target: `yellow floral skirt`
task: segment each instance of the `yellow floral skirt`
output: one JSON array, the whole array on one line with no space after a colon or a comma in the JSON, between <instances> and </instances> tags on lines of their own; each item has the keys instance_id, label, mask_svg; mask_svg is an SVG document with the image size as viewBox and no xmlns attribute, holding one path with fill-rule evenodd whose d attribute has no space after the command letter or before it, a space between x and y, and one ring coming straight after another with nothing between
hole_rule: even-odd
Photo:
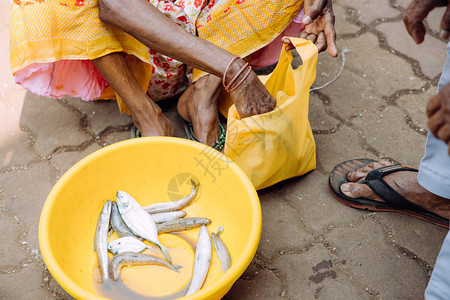
<instances>
[{"instance_id":1,"label":"yellow floral skirt","mask_svg":"<svg viewBox=\"0 0 450 300\"><path fill-rule=\"evenodd\" d=\"M113 52L126 52L126 61L142 88L155 101L173 96L180 92L194 79L202 75L201 71L195 69L192 73L186 74L186 67L180 62L151 50L128 34L99 20L97 0L12 0L11 4L10 35L10 58L11 66L16 83L37 94L58 98L69 95L87 100L100 99L118 99L120 111L129 112L125 105L90 61ZM197 35L236 55L244 57L271 43L298 16L303 4L303 0L287 0L283 1L259 0L149 0L150 4L156 7L189 33Z\"/></svg>"}]
</instances>

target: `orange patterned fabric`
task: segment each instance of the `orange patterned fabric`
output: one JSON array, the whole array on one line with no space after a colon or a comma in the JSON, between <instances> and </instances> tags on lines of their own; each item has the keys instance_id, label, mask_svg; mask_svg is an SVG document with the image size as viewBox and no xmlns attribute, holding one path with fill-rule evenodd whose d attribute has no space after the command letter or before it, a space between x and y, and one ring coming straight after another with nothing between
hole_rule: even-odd
<instances>
[{"instance_id":1,"label":"orange patterned fabric","mask_svg":"<svg viewBox=\"0 0 450 300\"><path fill-rule=\"evenodd\" d=\"M88 68L82 74L89 74L92 68L90 60L115 52L123 52L127 54L127 62L141 86L155 100L167 98L181 91L187 83L184 65L149 49L131 36L120 30L99 20L97 0L11 0L10 53L11 68L17 77L16 82L31 90L38 91L49 87L48 74L44 82L39 77L40 73L49 72L60 69L67 73L61 66L75 66L63 61L79 61ZM303 0L172 0L149 0L149 2L191 34L195 34L237 55L245 56L261 48L269 43L288 26L301 9ZM101 76L95 74L99 79L94 93L86 92L83 97L72 83L69 95L80 97L86 100L93 98L118 98ZM59 97L64 90L58 92L46 91L40 94ZM126 106L119 100L120 111L128 112ZM194 70L194 79L202 75L198 70ZM98 95L98 90L103 91L102 95ZM56 61L59 66L55 69ZM32 80L25 84L30 77ZM54 85L60 87L65 84Z\"/></svg>"}]
</instances>

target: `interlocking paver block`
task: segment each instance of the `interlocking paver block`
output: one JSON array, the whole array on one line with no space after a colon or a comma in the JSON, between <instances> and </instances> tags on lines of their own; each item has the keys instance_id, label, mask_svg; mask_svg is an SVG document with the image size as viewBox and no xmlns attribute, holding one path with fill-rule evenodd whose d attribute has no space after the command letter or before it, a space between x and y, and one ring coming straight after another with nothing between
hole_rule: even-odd
<instances>
[{"instance_id":1,"label":"interlocking paver block","mask_svg":"<svg viewBox=\"0 0 450 300\"><path fill-rule=\"evenodd\" d=\"M389 6L389 0L337 0L337 4L348 6L353 8L357 11L359 15L359 19L362 23L369 24L377 19L384 18L393 18L399 15L401 12Z\"/></svg>"},{"instance_id":2,"label":"interlocking paver block","mask_svg":"<svg viewBox=\"0 0 450 300\"><path fill-rule=\"evenodd\" d=\"M428 128L428 119L426 113L426 107L429 100L432 97L436 94L437 88L434 86L425 92L420 94L412 94L401 96L396 102L401 110L406 111L411 118L413 124L421 129L425 132Z\"/></svg>"},{"instance_id":3,"label":"interlocking paver block","mask_svg":"<svg viewBox=\"0 0 450 300\"><path fill-rule=\"evenodd\" d=\"M426 19L429 27L430 29L440 33L440 28L441 22L443 18L444 14L446 10L446 7L439 7L437 8L436 8L429 13Z\"/></svg>"},{"instance_id":4,"label":"interlocking paver block","mask_svg":"<svg viewBox=\"0 0 450 300\"><path fill-rule=\"evenodd\" d=\"M0 245L0 269L3 267L14 266L18 266L23 260L27 258L26 252L22 249L19 243L19 230L17 222L15 220L11 220L4 212L0 212L0 226L2 234L2 242Z\"/></svg>"},{"instance_id":5,"label":"interlocking paver block","mask_svg":"<svg viewBox=\"0 0 450 300\"><path fill-rule=\"evenodd\" d=\"M21 124L29 128L36 135L35 148L43 155L50 155L54 149L62 145L72 145L77 146L91 138L79 131L79 125L80 121L78 115L71 111L60 103L57 103L59 100L38 96L29 92L26 95L21 116Z\"/></svg>"},{"instance_id":6,"label":"interlocking paver block","mask_svg":"<svg viewBox=\"0 0 450 300\"><path fill-rule=\"evenodd\" d=\"M322 245L316 245L307 251L299 254L287 254L280 257L273 263L279 272L285 276L288 287L288 291L287 295L295 299L362 299L367 298L367 294L362 287L346 278L336 267L328 250Z\"/></svg>"},{"instance_id":7,"label":"interlocking paver block","mask_svg":"<svg viewBox=\"0 0 450 300\"><path fill-rule=\"evenodd\" d=\"M280 290L280 284L279 280L273 273L266 269L260 271L256 271L260 274L255 274L255 278L246 280L242 279L238 280L234 285L230 291L223 299L226 300L240 299L244 300L263 299L279 299L281 291Z\"/></svg>"},{"instance_id":8,"label":"interlocking paver block","mask_svg":"<svg viewBox=\"0 0 450 300\"><path fill-rule=\"evenodd\" d=\"M410 0L398 0L396 1L399 6L403 8L407 8L412 1Z\"/></svg>"},{"instance_id":9,"label":"interlocking paver block","mask_svg":"<svg viewBox=\"0 0 450 300\"><path fill-rule=\"evenodd\" d=\"M387 239L383 231L381 226L369 218L362 224L348 228L343 228L337 229L328 234L327 238L337 249L339 258L347 260L344 268L368 288L377 291L383 299L421 299L428 280L425 269L405 255L390 243Z\"/></svg>"},{"instance_id":10,"label":"interlocking paver block","mask_svg":"<svg viewBox=\"0 0 450 300\"><path fill-rule=\"evenodd\" d=\"M42 277L42 267L36 263L32 263L23 269L19 272L11 274L0 274L0 299L15 299L19 300L34 299L51 299L50 295L41 287Z\"/></svg>"},{"instance_id":11,"label":"interlocking paver block","mask_svg":"<svg viewBox=\"0 0 450 300\"><path fill-rule=\"evenodd\" d=\"M314 135L317 147L317 161L320 168L329 173L337 164L350 159L357 158L367 158L378 159L375 155L369 152L363 138L362 139L363 133L346 126L344 126L335 133L329 134Z\"/></svg>"},{"instance_id":12,"label":"interlocking paver block","mask_svg":"<svg viewBox=\"0 0 450 300\"><path fill-rule=\"evenodd\" d=\"M113 100L83 101L82 99L65 96L64 99L68 107L72 107L79 110L83 113L87 115L90 127L95 134L98 134L107 127L112 126L122 126L131 124L132 120L130 115L124 113L120 113L116 100Z\"/></svg>"},{"instance_id":13,"label":"interlocking paver block","mask_svg":"<svg viewBox=\"0 0 450 300\"><path fill-rule=\"evenodd\" d=\"M0 143L0 168L6 167L10 165L19 165L27 163L38 157L28 149L28 134L20 129L20 116L24 100L25 92L19 87L13 85L13 81L9 74L7 79L0 71L0 134L1 138ZM4 59L0 57L0 66Z\"/></svg>"},{"instance_id":14,"label":"interlocking paver block","mask_svg":"<svg viewBox=\"0 0 450 300\"><path fill-rule=\"evenodd\" d=\"M310 97L309 112L308 116L312 130L315 131L319 130L320 131L328 131L334 129L340 122L336 119L326 114L324 104L316 94L311 94Z\"/></svg>"},{"instance_id":15,"label":"interlocking paver block","mask_svg":"<svg viewBox=\"0 0 450 300\"><path fill-rule=\"evenodd\" d=\"M75 151L58 153L52 157L51 161L59 167L58 174L57 176L60 177L71 167L79 161L84 158L88 155L101 148L96 142L82 151Z\"/></svg>"},{"instance_id":16,"label":"interlocking paver block","mask_svg":"<svg viewBox=\"0 0 450 300\"><path fill-rule=\"evenodd\" d=\"M404 113L395 107L388 106L382 111L374 113L367 113L362 118L358 118L353 121L354 124L363 130L368 144L385 154L404 164L413 166L417 166L423 155L426 137L420 134L409 127L406 122ZM405 147L409 148L406 154Z\"/></svg>"},{"instance_id":17,"label":"interlocking paver block","mask_svg":"<svg viewBox=\"0 0 450 300\"><path fill-rule=\"evenodd\" d=\"M338 32L338 37L347 34L351 34L355 33L360 30L360 27L351 23L347 20L346 9L341 5L339 4L343 1L339 2L333 3L333 8L335 15L336 20L335 21L335 27L337 34ZM339 41L338 44L339 46Z\"/></svg>"},{"instance_id":18,"label":"interlocking paver block","mask_svg":"<svg viewBox=\"0 0 450 300\"><path fill-rule=\"evenodd\" d=\"M398 213L378 213L377 216L382 220L384 224L389 224L389 228L390 232L389 239L400 246L409 250L430 265L434 265L436 259L444 239L449 230L447 230L427 222L421 221L413 217Z\"/></svg>"},{"instance_id":19,"label":"interlocking paver block","mask_svg":"<svg viewBox=\"0 0 450 300\"><path fill-rule=\"evenodd\" d=\"M7 208L22 221L27 225L28 232L25 239L29 245L35 249L39 249L38 238L38 229L40 213L48 194L53 186L52 180L52 170L48 163L42 162L26 170L22 170L1 174L1 187L4 192L3 201L3 205Z\"/></svg>"},{"instance_id":20,"label":"interlocking paver block","mask_svg":"<svg viewBox=\"0 0 450 300\"><path fill-rule=\"evenodd\" d=\"M302 248L308 245L311 241L312 235L306 231L300 220L300 214L296 213L296 209L291 206L289 202L285 201L274 193L270 193L262 196L261 198L262 216L263 220L262 224L262 233L260 243L260 252L267 256L272 257L279 253L280 249Z\"/></svg>"},{"instance_id":21,"label":"interlocking paver block","mask_svg":"<svg viewBox=\"0 0 450 300\"><path fill-rule=\"evenodd\" d=\"M400 21L401 22L384 23L377 26L376 29L382 32L386 35L387 41L390 46L399 52L418 61L421 69L424 75L432 79L439 75L442 71L446 55L446 44L443 42L429 35L427 35L424 42L420 45L416 45L413 39L408 34L405 28L404 23Z\"/></svg>"},{"instance_id":22,"label":"interlocking paver block","mask_svg":"<svg viewBox=\"0 0 450 300\"><path fill-rule=\"evenodd\" d=\"M382 102L379 95L389 96L399 89L414 89L423 86L425 82L415 76L410 63L387 50L379 47L378 37L370 33L366 33L357 38L349 40L340 41L340 47L347 47L351 52L347 53L347 61L344 73L338 80L326 88L321 91L333 99L333 108L343 115L350 113L360 113L362 108L369 109Z\"/></svg>"},{"instance_id":23,"label":"interlocking paver block","mask_svg":"<svg viewBox=\"0 0 450 300\"><path fill-rule=\"evenodd\" d=\"M325 229L329 226L335 226L342 223L347 224L360 218L362 215L361 211L350 210L334 199L329 192L328 185L328 176L317 170L300 178L296 178L283 185L283 189L276 198L281 202L286 202L297 210L292 210L293 218L301 219L303 224L302 230L305 230L304 227L309 228L315 231L320 231ZM280 236L284 236L283 228L278 228ZM299 232L299 234L306 235Z\"/></svg>"}]
</instances>

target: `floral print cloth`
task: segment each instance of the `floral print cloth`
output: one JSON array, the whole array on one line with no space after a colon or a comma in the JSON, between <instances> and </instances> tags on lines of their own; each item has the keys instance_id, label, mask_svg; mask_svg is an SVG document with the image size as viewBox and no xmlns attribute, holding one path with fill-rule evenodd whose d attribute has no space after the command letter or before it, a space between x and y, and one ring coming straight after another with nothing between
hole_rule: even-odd
<instances>
[{"instance_id":1,"label":"floral print cloth","mask_svg":"<svg viewBox=\"0 0 450 300\"><path fill-rule=\"evenodd\" d=\"M128 34L99 20L97 0L11 0L10 55L11 66L17 83L37 94L59 98L65 95L69 95L87 100L117 98L120 110L129 113L128 109L93 65L90 60L115 52L126 52L126 61L142 88L146 90L151 99L156 101L177 95L191 82L192 76L191 68L178 61L149 49ZM288 26L302 8L302 0L287 0L283 1L261 0L147 0L154 6L178 25L191 34L197 35L237 55L245 56L267 45Z\"/></svg>"}]
</instances>

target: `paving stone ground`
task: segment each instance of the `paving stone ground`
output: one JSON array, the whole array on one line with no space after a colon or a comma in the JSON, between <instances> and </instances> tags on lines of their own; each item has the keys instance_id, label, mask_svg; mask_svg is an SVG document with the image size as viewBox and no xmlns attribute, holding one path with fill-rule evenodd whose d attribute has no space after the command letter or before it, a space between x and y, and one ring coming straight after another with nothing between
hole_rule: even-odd
<instances>
[{"instance_id":1,"label":"paving stone ground","mask_svg":"<svg viewBox=\"0 0 450 300\"><path fill-rule=\"evenodd\" d=\"M346 65L341 77L328 86L311 94L310 117L317 146L317 169L302 177L291 179L260 191L263 219L261 242L252 262L224 299L421 299L429 279L446 230L408 216L391 213L370 213L349 208L336 201L329 193L327 183L330 170L341 161L357 157L383 158L417 167L422 155L427 133L425 106L428 98L436 92L437 83L445 58L446 43L438 35L442 9L432 12L427 22L427 36L423 45L417 47L405 31L400 14L408 4L408 0L334 0L339 51L346 49ZM0 299L70 299L47 270L40 254L37 236L39 218L43 203L54 184L74 164L87 155L105 146L128 138L132 123L130 117L119 113L115 102L105 101L88 103L69 97L59 100L36 96L13 84L8 61L9 8L8 1L1 1L0 6L0 125L0 227L3 237L0 247ZM332 59L325 52L319 58L315 87L326 83L338 73L342 58ZM175 136L184 137L184 131L175 110L175 101L162 105L175 125Z\"/></svg>"}]
</instances>

